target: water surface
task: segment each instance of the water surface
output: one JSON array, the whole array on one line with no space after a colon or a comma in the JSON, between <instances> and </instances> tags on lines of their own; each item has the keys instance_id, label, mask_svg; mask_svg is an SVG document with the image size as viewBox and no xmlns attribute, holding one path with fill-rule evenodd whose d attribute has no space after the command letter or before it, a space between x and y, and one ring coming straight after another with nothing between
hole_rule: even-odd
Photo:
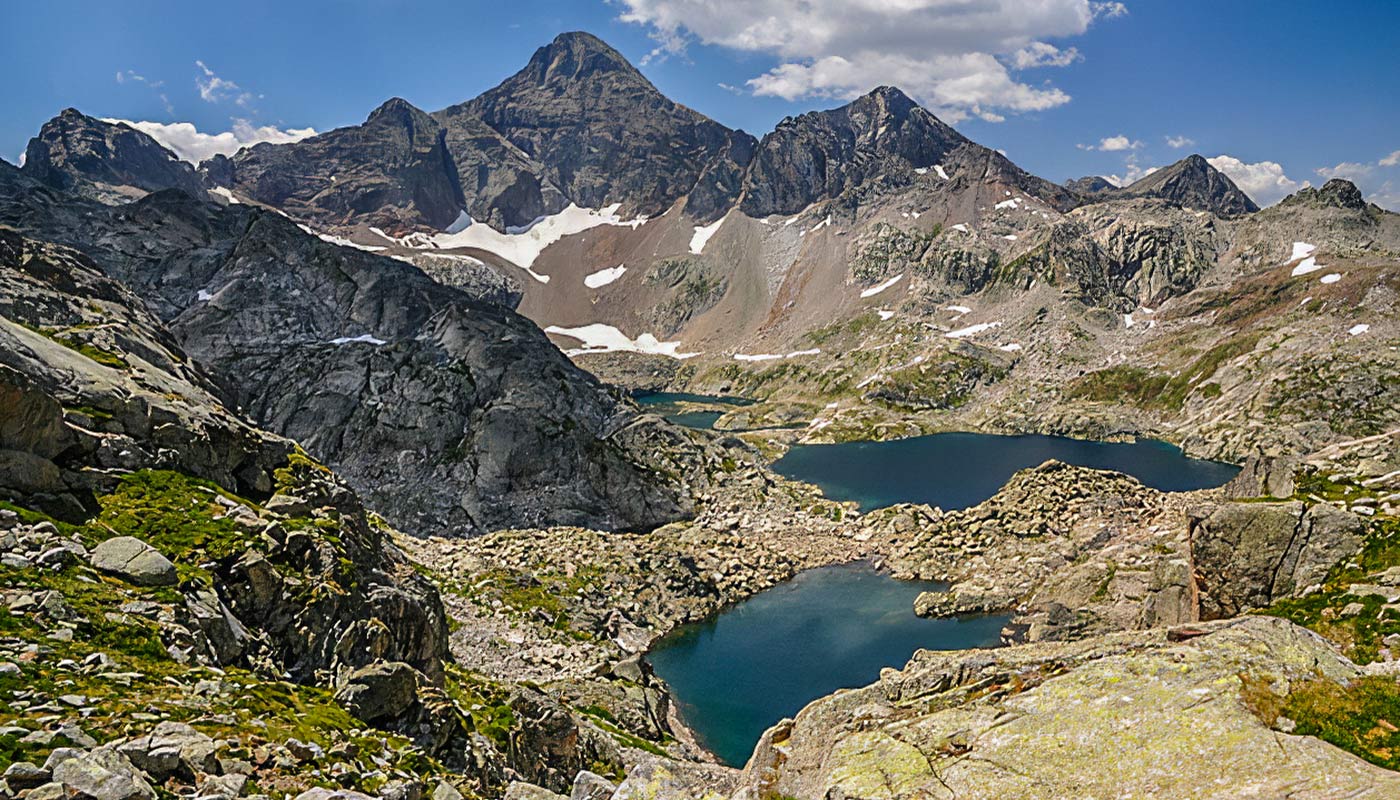
<instances>
[{"instance_id":1,"label":"water surface","mask_svg":"<svg viewBox=\"0 0 1400 800\"><path fill-rule=\"evenodd\" d=\"M755 402L746 398L676 392L646 392L634 392L633 398L638 404L659 414L673 423L693 428L712 429L716 421L730 408L751 405ZM689 404L701 404L711 408L697 408Z\"/></svg>"},{"instance_id":2,"label":"water surface","mask_svg":"<svg viewBox=\"0 0 1400 800\"><path fill-rule=\"evenodd\" d=\"M1039 435L1004 436L974 433L944 433L885 442L863 441L837 444L795 446L773 465L774 470L790 478L817 484L829 498L856 501L864 511L903 502L930 504L950 511L978 504L995 494L1016 471L1038 465L1051 458L1070 464L1127 473L1148 486L1165 491L1187 491L1224 485L1238 473L1240 468L1226 463L1186 457L1178 447L1150 439L1129 443L1109 443Z\"/></svg>"},{"instance_id":3,"label":"water surface","mask_svg":"<svg viewBox=\"0 0 1400 800\"><path fill-rule=\"evenodd\" d=\"M864 686L876 680L883 667L903 667L916 649L959 649L998 646L1000 632L1010 616L990 615L947 620L926 620L913 614L913 601L920 592L943 588L932 582L897 581L861 563L810 570L733 606L705 622L683 627L663 638L648 656L658 675L669 682L682 716L706 748L732 767L745 764L763 731L784 717L792 717L807 703L840 689Z\"/></svg>"}]
</instances>

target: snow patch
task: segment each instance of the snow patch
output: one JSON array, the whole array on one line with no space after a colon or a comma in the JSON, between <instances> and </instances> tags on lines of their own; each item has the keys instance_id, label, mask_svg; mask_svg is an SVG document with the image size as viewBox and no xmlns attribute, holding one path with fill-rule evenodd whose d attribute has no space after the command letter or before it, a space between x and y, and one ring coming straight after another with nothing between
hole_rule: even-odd
<instances>
[{"instance_id":1,"label":"snow patch","mask_svg":"<svg viewBox=\"0 0 1400 800\"><path fill-rule=\"evenodd\" d=\"M378 338L370 334L364 334L354 337L341 337L331 340L330 343L336 345L357 344L361 343L379 346L386 344L386 341Z\"/></svg>"},{"instance_id":2,"label":"snow patch","mask_svg":"<svg viewBox=\"0 0 1400 800\"><path fill-rule=\"evenodd\" d=\"M595 289L612 283L621 277L627 270L624 264L618 266L597 271L585 276L584 283L587 288Z\"/></svg>"},{"instance_id":3,"label":"snow patch","mask_svg":"<svg viewBox=\"0 0 1400 800\"><path fill-rule=\"evenodd\" d=\"M1313 254L1316 249L1315 245L1304 242L1294 242L1292 248L1292 254L1289 261L1295 261L1304 258Z\"/></svg>"},{"instance_id":4,"label":"snow patch","mask_svg":"<svg viewBox=\"0 0 1400 800\"><path fill-rule=\"evenodd\" d=\"M623 221L617 213L622 204L614 204L598 210L582 208L571 203L568 207L554 215L540 217L527 226L509 227L506 233L498 232L486 224L475 222L464 210L446 232L428 238L428 243L433 246L447 249L465 247L477 248L494 254L528 271L542 252L548 247L566 236L577 234L602 225L637 227L645 223L646 217ZM548 282L548 277L532 273L539 282Z\"/></svg>"},{"instance_id":5,"label":"snow patch","mask_svg":"<svg viewBox=\"0 0 1400 800\"><path fill-rule=\"evenodd\" d=\"M388 249L384 247L363 245L352 241L348 239L330 234L320 233L316 231L304 224L298 224L298 227L305 233L316 236L323 241L339 246L348 247L357 249L368 252L381 252Z\"/></svg>"},{"instance_id":6,"label":"snow patch","mask_svg":"<svg viewBox=\"0 0 1400 800\"><path fill-rule=\"evenodd\" d=\"M1013 198L1008 200L1002 201L995 204L995 209L1017 209L1019 204L1019 199Z\"/></svg>"},{"instance_id":7,"label":"snow patch","mask_svg":"<svg viewBox=\"0 0 1400 800\"><path fill-rule=\"evenodd\" d=\"M1001 326L1001 321L982 323L977 324L949 332L944 334L946 338L957 339L967 338L975 335Z\"/></svg>"},{"instance_id":8,"label":"snow patch","mask_svg":"<svg viewBox=\"0 0 1400 800\"><path fill-rule=\"evenodd\" d=\"M231 204L239 204L242 202L237 199L229 189L225 187L215 187L209 190L211 194L213 194L223 198Z\"/></svg>"},{"instance_id":9,"label":"snow patch","mask_svg":"<svg viewBox=\"0 0 1400 800\"><path fill-rule=\"evenodd\" d=\"M204 289L200 289L197 294L197 300L201 302L207 302L213 299L214 295Z\"/></svg>"},{"instance_id":10,"label":"snow patch","mask_svg":"<svg viewBox=\"0 0 1400 800\"><path fill-rule=\"evenodd\" d=\"M706 226L694 226L694 233L690 242L690 252L697 255L702 254L704 248L709 240L719 229L727 219L727 215Z\"/></svg>"},{"instance_id":11,"label":"snow patch","mask_svg":"<svg viewBox=\"0 0 1400 800\"><path fill-rule=\"evenodd\" d=\"M945 308L945 310L957 313L960 315L971 313L972 309L969 307L961 305L950 305Z\"/></svg>"},{"instance_id":12,"label":"snow patch","mask_svg":"<svg viewBox=\"0 0 1400 800\"><path fill-rule=\"evenodd\" d=\"M860 298L868 298L879 294L892 286L903 278L903 273L900 274L876 286L863 290L860 294Z\"/></svg>"},{"instance_id":13,"label":"snow patch","mask_svg":"<svg viewBox=\"0 0 1400 800\"><path fill-rule=\"evenodd\" d=\"M1315 257L1309 256L1301 261L1292 271L1291 275L1295 277L1311 273L1322 269L1322 266L1318 265Z\"/></svg>"},{"instance_id":14,"label":"snow patch","mask_svg":"<svg viewBox=\"0 0 1400 800\"><path fill-rule=\"evenodd\" d=\"M833 219L829 214L825 219L813 226L808 232L815 232L824 227L832 225Z\"/></svg>"},{"instance_id":15,"label":"snow patch","mask_svg":"<svg viewBox=\"0 0 1400 800\"><path fill-rule=\"evenodd\" d=\"M1132 328L1134 324L1134 317L1132 313L1128 313L1123 315L1125 326L1127 328Z\"/></svg>"},{"instance_id":16,"label":"snow patch","mask_svg":"<svg viewBox=\"0 0 1400 800\"><path fill-rule=\"evenodd\" d=\"M890 310L878 309L877 313L879 317L882 321L886 321L890 319L894 316L894 312Z\"/></svg>"},{"instance_id":17,"label":"snow patch","mask_svg":"<svg viewBox=\"0 0 1400 800\"><path fill-rule=\"evenodd\" d=\"M1341 280L1341 275L1337 273L1334 273L1323 276L1319 281L1323 284L1331 284L1336 283Z\"/></svg>"},{"instance_id":18,"label":"snow patch","mask_svg":"<svg viewBox=\"0 0 1400 800\"><path fill-rule=\"evenodd\" d=\"M915 169L916 174L921 175L927 174L929 172L929 168L925 167L921 167Z\"/></svg>"},{"instance_id":19,"label":"snow patch","mask_svg":"<svg viewBox=\"0 0 1400 800\"><path fill-rule=\"evenodd\" d=\"M948 180L949 177L942 164L934 165L934 169L936 173L941 179Z\"/></svg>"},{"instance_id":20,"label":"snow patch","mask_svg":"<svg viewBox=\"0 0 1400 800\"><path fill-rule=\"evenodd\" d=\"M643 333L635 339L631 339L614 326L598 323L577 327L564 327L553 325L545 328L545 332L560 335L579 340L583 344L582 348L566 350L566 354L572 356L587 353L610 352L632 352L661 355L682 359L693 357L699 353L679 353L680 341L662 342L650 333Z\"/></svg>"},{"instance_id":21,"label":"snow patch","mask_svg":"<svg viewBox=\"0 0 1400 800\"><path fill-rule=\"evenodd\" d=\"M950 226L950 230L957 230L966 233L970 232L967 225L963 223L960 223Z\"/></svg>"},{"instance_id":22,"label":"snow patch","mask_svg":"<svg viewBox=\"0 0 1400 800\"><path fill-rule=\"evenodd\" d=\"M999 350L1006 352L1013 352L1020 351L1024 348L1020 343L1009 343L998 347Z\"/></svg>"},{"instance_id":23,"label":"snow patch","mask_svg":"<svg viewBox=\"0 0 1400 800\"><path fill-rule=\"evenodd\" d=\"M1363 324L1358 324L1349 329L1348 333L1352 336L1356 336L1368 332L1370 328L1369 324Z\"/></svg>"},{"instance_id":24,"label":"snow patch","mask_svg":"<svg viewBox=\"0 0 1400 800\"><path fill-rule=\"evenodd\" d=\"M745 362L758 362L785 359L819 354L821 352L820 348L811 348L813 349L795 351L785 354L773 354L769 353L759 354L749 354L737 353L733 355L734 360Z\"/></svg>"},{"instance_id":25,"label":"snow patch","mask_svg":"<svg viewBox=\"0 0 1400 800\"><path fill-rule=\"evenodd\" d=\"M1010 241L1014 241L1019 238L1013 234L1009 234L1002 237L1006 240Z\"/></svg>"}]
</instances>

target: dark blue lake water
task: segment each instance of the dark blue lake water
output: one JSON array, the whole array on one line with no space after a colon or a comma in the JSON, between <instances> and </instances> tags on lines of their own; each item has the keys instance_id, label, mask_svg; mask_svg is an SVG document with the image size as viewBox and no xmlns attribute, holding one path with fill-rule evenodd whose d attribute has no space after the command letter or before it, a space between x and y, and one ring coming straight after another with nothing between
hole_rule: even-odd
<instances>
[{"instance_id":1,"label":"dark blue lake water","mask_svg":"<svg viewBox=\"0 0 1400 800\"><path fill-rule=\"evenodd\" d=\"M736 407L752 405L754 401L744 398L670 392L635 392L632 397L638 404L659 414L674 423L692 428L712 429L715 423L723 414L725 410L707 409L695 409L687 407L686 403L703 404L711 406Z\"/></svg>"},{"instance_id":2,"label":"dark blue lake water","mask_svg":"<svg viewBox=\"0 0 1400 800\"><path fill-rule=\"evenodd\" d=\"M865 563L812 569L727 609L706 622L683 627L663 638L648 656L657 673L670 684L684 720L695 730L702 744L728 765L743 766L764 730L784 717L791 717L810 701L841 688L859 687L875 681L883 667L903 667L917 649L960 649L997 646L1008 615L991 615L948 620L926 620L913 614L913 601L920 592L941 588L932 582L896 581Z\"/></svg>"},{"instance_id":3,"label":"dark blue lake water","mask_svg":"<svg viewBox=\"0 0 1400 800\"><path fill-rule=\"evenodd\" d=\"M1161 441L1143 440L1131 443L1109 443L1039 435L1002 436L974 433L944 433L885 442L863 441L837 444L795 446L773 465L774 470L790 478L816 484L832 499L857 501L863 511L903 502L924 503L949 510L976 505L996 493L1016 471L1038 465L1051 458L1070 464L1127 473L1148 486L1165 491L1184 491L1221 486L1237 474L1240 468L1225 463L1186 457L1180 449Z\"/></svg>"}]
</instances>

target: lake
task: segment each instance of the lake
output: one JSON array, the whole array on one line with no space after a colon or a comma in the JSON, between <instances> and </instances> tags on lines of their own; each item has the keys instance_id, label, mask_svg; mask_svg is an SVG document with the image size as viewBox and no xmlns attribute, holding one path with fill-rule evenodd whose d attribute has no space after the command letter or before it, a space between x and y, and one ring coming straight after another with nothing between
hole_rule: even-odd
<instances>
[{"instance_id":1,"label":"lake","mask_svg":"<svg viewBox=\"0 0 1400 800\"><path fill-rule=\"evenodd\" d=\"M712 429L716 421L731 408L753 405L754 401L745 398L673 392L647 392L634 392L633 398L640 406L661 415L673 423L693 428Z\"/></svg>"},{"instance_id":2,"label":"lake","mask_svg":"<svg viewBox=\"0 0 1400 800\"><path fill-rule=\"evenodd\" d=\"M763 731L784 717L793 717L805 704L841 688L861 687L875 681L883 667L902 668L917 649L960 649L997 646L1009 615L986 615L957 619L928 620L914 615L913 602L920 592L944 588L934 582L896 581L865 562L810 570L720 612L709 620L677 629L659 641L647 657L658 675L669 683L683 719L696 733L701 743L725 763L739 768L746 762Z\"/></svg>"},{"instance_id":3,"label":"lake","mask_svg":"<svg viewBox=\"0 0 1400 800\"><path fill-rule=\"evenodd\" d=\"M890 441L862 441L836 444L795 446L771 466L786 477L818 485L828 498L856 501L864 511L904 502L925 503L950 511L978 504L995 494L1015 472L1053 459L1080 466L1118 471L1135 477L1147 486L1165 491L1187 491L1224 485L1240 471L1238 467L1225 463L1187 457L1179 448L1153 439L1120 444L1038 435L1005 436L974 433L944 433Z\"/></svg>"}]
</instances>

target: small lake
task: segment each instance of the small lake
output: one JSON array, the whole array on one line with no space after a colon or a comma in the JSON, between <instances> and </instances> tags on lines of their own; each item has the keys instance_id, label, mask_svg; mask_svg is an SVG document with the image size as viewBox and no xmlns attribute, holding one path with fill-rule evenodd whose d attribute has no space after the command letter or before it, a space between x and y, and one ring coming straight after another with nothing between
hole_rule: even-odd
<instances>
[{"instance_id":1,"label":"small lake","mask_svg":"<svg viewBox=\"0 0 1400 800\"><path fill-rule=\"evenodd\" d=\"M1178 447L1150 439L1129 443L1109 443L1039 435L1004 436L974 433L944 433L884 442L864 441L827 445L797 445L772 465L774 470L787 477L820 486L827 497L858 502L862 512L903 502L924 503L950 511L978 504L995 494L1015 472L1054 459L1070 464L1127 473L1148 486L1163 491L1186 491L1221 486L1237 474L1240 468L1226 463L1186 457Z\"/></svg>"},{"instance_id":2,"label":"small lake","mask_svg":"<svg viewBox=\"0 0 1400 800\"><path fill-rule=\"evenodd\" d=\"M632 397L640 406L659 414L673 423L693 428L712 429L716 421L725 413L733 408L751 405L755 402L745 398L674 392L635 392Z\"/></svg>"},{"instance_id":3,"label":"small lake","mask_svg":"<svg viewBox=\"0 0 1400 800\"><path fill-rule=\"evenodd\" d=\"M1009 614L938 620L919 618L912 611L918 593L944 588L933 582L898 581L863 563L812 569L727 609L707 621L679 628L660 641L647 657L658 675L670 684L681 715L705 747L730 766L743 767L763 731L785 717L791 717L811 701L840 689L864 686L875 681L883 667L902 668L917 649L960 649L997 646Z\"/></svg>"}]
</instances>

